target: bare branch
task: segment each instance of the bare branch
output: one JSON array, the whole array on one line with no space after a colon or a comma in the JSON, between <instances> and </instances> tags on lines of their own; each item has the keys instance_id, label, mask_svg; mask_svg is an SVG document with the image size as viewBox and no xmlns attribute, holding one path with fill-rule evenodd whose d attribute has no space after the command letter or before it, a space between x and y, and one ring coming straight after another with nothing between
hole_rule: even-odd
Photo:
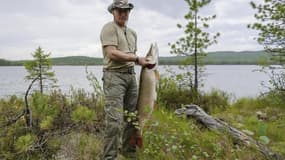
<instances>
[{"instance_id":1,"label":"bare branch","mask_svg":"<svg viewBox=\"0 0 285 160\"><path fill-rule=\"evenodd\" d=\"M29 92L33 85L36 81L37 80L39 79L39 76L34 79L33 80L29 86L25 94L25 114L26 124L28 127L32 127L32 115L31 111L29 107L28 100L28 96Z\"/></svg>"}]
</instances>

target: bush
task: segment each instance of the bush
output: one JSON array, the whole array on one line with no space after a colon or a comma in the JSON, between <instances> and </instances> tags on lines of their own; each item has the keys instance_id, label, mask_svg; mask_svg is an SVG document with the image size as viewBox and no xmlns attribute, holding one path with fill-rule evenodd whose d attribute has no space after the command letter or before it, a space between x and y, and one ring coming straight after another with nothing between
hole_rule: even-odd
<instances>
[{"instance_id":1,"label":"bush","mask_svg":"<svg viewBox=\"0 0 285 160\"><path fill-rule=\"evenodd\" d=\"M93 120L95 120L96 116L95 118L95 111L93 110L87 109L89 108L82 106L80 106L76 108L77 109L73 111L71 116L73 121L76 123L83 124L90 124L88 125L92 124Z\"/></svg>"},{"instance_id":2,"label":"bush","mask_svg":"<svg viewBox=\"0 0 285 160\"><path fill-rule=\"evenodd\" d=\"M157 94L158 99L158 103L160 103L170 109L175 109L181 107L181 105L186 104L192 103L193 97L192 99L191 93L189 90L181 88L178 87L177 82L170 78L163 78L163 77L159 80L158 89L158 96Z\"/></svg>"},{"instance_id":3,"label":"bush","mask_svg":"<svg viewBox=\"0 0 285 160\"><path fill-rule=\"evenodd\" d=\"M199 95L198 99L195 103L197 104L205 110L206 112L211 113L217 110L223 110L230 105L230 95L223 91L217 90L218 89L213 89L211 92L207 93L203 93Z\"/></svg>"},{"instance_id":4,"label":"bush","mask_svg":"<svg viewBox=\"0 0 285 160\"><path fill-rule=\"evenodd\" d=\"M23 100L15 96L11 96L9 100L0 100L0 159L44 159L50 159L55 157L60 149L63 141L62 140L63 136L71 132L80 130L83 133L97 133L103 131L103 120L98 118L103 115L103 106L99 106L98 104L102 104L92 97L92 94L87 94L81 90L77 92L74 90L70 98L58 91L54 91L49 95L44 95L37 93L32 94L29 100L32 118L32 128L27 127L25 118L21 115L19 119L14 119L22 114L25 107ZM88 103L87 107L77 104L85 104Z\"/></svg>"},{"instance_id":5,"label":"bush","mask_svg":"<svg viewBox=\"0 0 285 160\"><path fill-rule=\"evenodd\" d=\"M196 104L202 107L206 112L210 112L215 110L219 108L219 109L223 109L230 105L230 95L222 91L215 89L208 93L201 92L197 93L193 93L193 91L189 88L185 87L181 88L178 83L174 80L170 78L161 78L159 82L158 89L158 103L170 109L175 109L179 108L184 105L189 104Z\"/></svg>"},{"instance_id":6,"label":"bush","mask_svg":"<svg viewBox=\"0 0 285 160\"><path fill-rule=\"evenodd\" d=\"M266 73L269 77L269 86L262 84L264 87L268 89L268 92L266 93L261 94L261 96L266 97L267 97L270 102L270 98L271 100L270 104L271 103L275 104L277 106L285 107L285 76L284 65L283 68L278 68L272 67L270 71L265 70L265 68L261 69L261 71Z\"/></svg>"}]
</instances>

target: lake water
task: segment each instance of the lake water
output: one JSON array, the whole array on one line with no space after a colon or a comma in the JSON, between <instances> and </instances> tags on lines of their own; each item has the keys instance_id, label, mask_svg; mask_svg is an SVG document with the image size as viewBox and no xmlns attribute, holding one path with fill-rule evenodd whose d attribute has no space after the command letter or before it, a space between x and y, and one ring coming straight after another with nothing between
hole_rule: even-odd
<instances>
[{"instance_id":1,"label":"lake water","mask_svg":"<svg viewBox=\"0 0 285 160\"><path fill-rule=\"evenodd\" d=\"M261 85L262 80L267 83L269 79L264 73L253 71L260 68L259 66L251 65L210 65L204 67L206 68L205 75L204 86L201 90L208 91L212 89L212 88L216 88L227 92L234 95L234 97L238 98L243 97L254 97L258 96L261 91L264 91L264 89ZM10 67L0 67L0 99L14 94L18 95L23 96L30 82L24 79L27 73L23 67L16 66ZM53 69L55 71L56 77L58 80L57 84L64 93L68 93L72 85L74 89L75 88L82 88L92 92L92 89L87 79L86 80L85 66L54 66ZM96 75L99 80L101 80L102 74L102 66L89 66L88 70L92 72ZM160 74L167 74L167 66L159 66L159 70ZM176 72L180 72L177 66L169 66ZM140 68L136 66L136 73L139 73Z\"/></svg>"}]
</instances>

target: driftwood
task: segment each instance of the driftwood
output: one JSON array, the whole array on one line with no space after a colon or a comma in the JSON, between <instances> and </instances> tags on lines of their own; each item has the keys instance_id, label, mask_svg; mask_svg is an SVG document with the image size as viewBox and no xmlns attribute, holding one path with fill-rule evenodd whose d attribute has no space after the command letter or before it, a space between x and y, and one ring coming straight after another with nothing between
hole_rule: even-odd
<instances>
[{"instance_id":1,"label":"driftwood","mask_svg":"<svg viewBox=\"0 0 285 160\"><path fill-rule=\"evenodd\" d=\"M219 119L213 117L209 115L198 106L196 105L186 105L186 106L180 109L178 109L174 112L178 115L185 115L189 117L191 117L195 119L203 125L212 130L220 132L226 132L230 134L234 139L240 142L241 142L247 146L253 146L257 147L260 152L268 159L278 160L282 160L284 157L283 158L279 155L270 150L269 148L255 140L249 136L235 128L231 126L227 123Z\"/></svg>"}]
</instances>

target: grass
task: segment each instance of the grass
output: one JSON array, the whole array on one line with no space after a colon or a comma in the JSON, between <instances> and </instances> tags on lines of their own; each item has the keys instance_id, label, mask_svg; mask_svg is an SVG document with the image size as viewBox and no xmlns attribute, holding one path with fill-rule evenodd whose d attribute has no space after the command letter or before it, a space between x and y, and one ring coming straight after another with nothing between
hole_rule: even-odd
<instances>
[{"instance_id":1,"label":"grass","mask_svg":"<svg viewBox=\"0 0 285 160\"><path fill-rule=\"evenodd\" d=\"M239 100L233 104L222 111L217 111L214 115L223 119L230 123L241 130L247 130L253 133L253 138L258 141L264 142L259 138L263 136L268 137L269 141L268 146L273 149L273 151L280 153L285 155L285 113L285 104L279 104L279 105L268 103L272 99L268 100L269 97L260 97L255 99L251 98L244 98ZM256 112L260 112L267 115L264 120L259 119Z\"/></svg>"},{"instance_id":2,"label":"grass","mask_svg":"<svg viewBox=\"0 0 285 160\"><path fill-rule=\"evenodd\" d=\"M57 159L99 159L102 151L103 129L103 116L102 103L93 95L88 94L82 90L77 91L73 90L72 95L67 96L57 92L42 97L37 94L32 95L30 100L33 110L35 129L31 132L26 128L24 119L21 119L14 124L8 127L1 128L0 133L0 159L37 159L44 156ZM223 133L217 133L207 129L192 119L185 117L177 117L173 112L174 108L169 108L168 104L178 103L172 101L176 93L172 89L171 95L164 93L160 93L161 98L159 103L159 107L154 112L151 120L149 120L144 130L144 147L139 150L138 155L140 160L179 160L183 159L200 160L242 160L255 159L262 160L266 158L255 148L248 147L234 143L230 135ZM285 155L285 107L284 103L277 103L271 96L267 96L256 98L247 98L239 99L234 104L229 104L227 95L214 89L211 93L201 94L199 105L207 106L208 112L215 117L223 119L230 124L241 130L248 131L253 133L252 137L259 142L264 143L274 151L279 153ZM24 107L23 99L12 95L9 99L0 99L0 125L19 114ZM47 143L43 146L44 152L43 154L39 148L32 148L33 144L38 144L44 136L48 136ZM266 113L266 120L258 120L256 113L258 111ZM72 128L67 132L63 132L68 126ZM264 136L268 138L270 142L264 141ZM184 105L179 103L178 107Z\"/></svg>"},{"instance_id":3,"label":"grass","mask_svg":"<svg viewBox=\"0 0 285 160\"><path fill-rule=\"evenodd\" d=\"M220 160L229 159L251 159L255 158L260 159L265 159L256 149L252 148L248 148L244 146L234 145L234 144L230 136L222 134L217 133L206 129L193 120L189 119L185 117L178 117L164 108L160 108L154 112L151 121L149 121L148 128L144 132L144 148L140 150L139 155L140 159L144 160L151 159L156 159L158 160L163 159L168 160L178 159L176 160L185 159L197 159L201 160L212 159Z\"/></svg>"}]
</instances>

